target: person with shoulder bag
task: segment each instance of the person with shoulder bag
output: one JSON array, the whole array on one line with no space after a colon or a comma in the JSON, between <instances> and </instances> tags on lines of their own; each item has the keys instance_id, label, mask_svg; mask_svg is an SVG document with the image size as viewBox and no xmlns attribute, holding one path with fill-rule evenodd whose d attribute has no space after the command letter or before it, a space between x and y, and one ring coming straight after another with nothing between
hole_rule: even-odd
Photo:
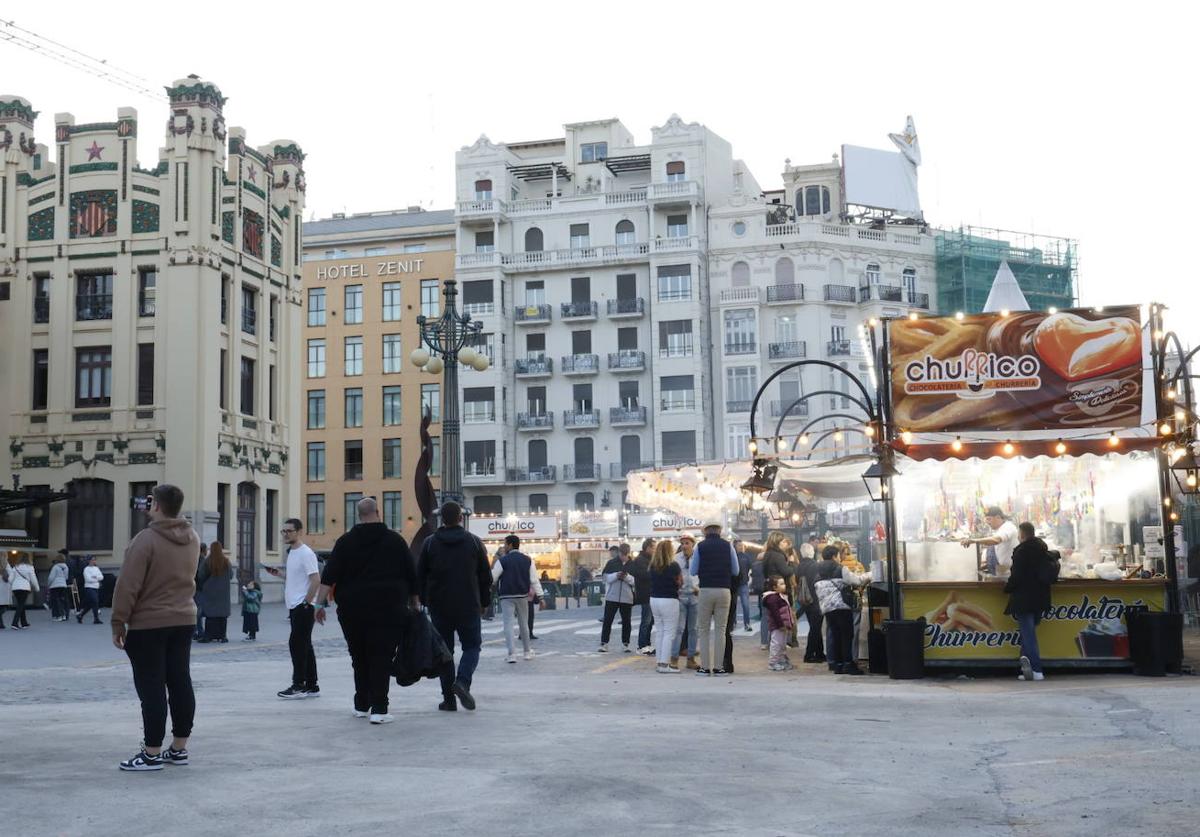
<instances>
[{"instance_id":1,"label":"person with shoulder bag","mask_svg":"<svg viewBox=\"0 0 1200 837\"><path fill-rule=\"evenodd\" d=\"M864 674L853 658L853 609L858 598L853 588L869 580L869 574L859 575L838 563L838 550L836 546L829 545L824 548L818 570L818 579L815 590L823 616L828 622L831 633L831 641L828 653L830 669L839 674L860 675Z\"/></svg>"},{"instance_id":2,"label":"person with shoulder bag","mask_svg":"<svg viewBox=\"0 0 1200 837\"><path fill-rule=\"evenodd\" d=\"M26 615L27 603L40 588L28 555L23 555L14 563L10 560L9 582L15 613L10 627L17 630L30 628Z\"/></svg>"},{"instance_id":3,"label":"person with shoulder bag","mask_svg":"<svg viewBox=\"0 0 1200 837\"><path fill-rule=\"evenodd\" d=\"M815 591L819 575L819 566L815 556L815 549L812 542L801 544L800 551L800 559L797 565L797 573L799 580L797 588L797 615L802 613L808 623L808 635L803 661L807 663L820 663L826 661L822 612Z\"/></svg>"},{"instance_id":4,"label":"person with shoulder bag","mask_svg":"<svg viewBox=\"0 0 1200 837\"><path fill-rule=\"evenodd\" d=\"M6 609L11 606L11 594L10 579L8 571L7 561L0 558L0 629L4 629L3 614Z\"/></svg>"}]
</instances>

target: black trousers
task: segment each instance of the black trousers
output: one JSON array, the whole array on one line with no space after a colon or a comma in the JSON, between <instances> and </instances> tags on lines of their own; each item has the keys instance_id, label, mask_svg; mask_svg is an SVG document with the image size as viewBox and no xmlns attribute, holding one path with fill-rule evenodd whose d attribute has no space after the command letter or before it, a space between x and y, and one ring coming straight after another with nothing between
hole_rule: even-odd
<instances>
[{"instance_id":1,"label":"black trousers","mask_svg":"<svg viewBox=\"0 0 1200 837\"><path fill-rule=\"evenodd\" d=\"M725 628L725 654L723 662L723 669L729 673L734 673L733 656L733 630L737 620L737 615L736 604L739 594L735 591L731 591L731 604L729 611Z\"/></svg>"},{"instance_id":2,"label":"black trousers","mask_svg":"<svg viewBox=\"0 0 1200 837\"><path fill-rule=\"evenodd\" d=\"M228 617L216 617L208 616L205 621L205 637L209 640L223 640L227 639L227 629Z\"/></svg>"},{"instance_id":3,"label":"black trousers","mask_svg":"<svg viewBox=\"0 0 1200 837\"><path fill-rule=\"evenodd\" d=\"M289 648L293 669L292 686L296 688L312 689L318 686L318 672L312 642L312 633L315 620L315 608L306 602L292 608L289 612L290 627ZM339 615L339 622L343 618Z\"/></svg>"},{"instance_id":4,"label":"black trousers","mask_svg":"<svg viewBox=\"0 0 1200 837\"><path fill-rule=\"evenodd\" d=\"M354 706L355 710L381 714L387 714L392 662L396 653L399 631L397 627L355 618L339 610L339 621L351 657L355 689Z\"/></svg>"},{"instance_id":5,"label":"black trousers","mask_svg":"<svg viewBox=\"0 0 1200 837\"><path fill-rule=\"evenodd\" d=\"M628 604L606 601L602 623L601 644L607 644L610 640L613 622L616 614L620 611L621 619L621 640L623 644L629 644L631 636L631 626L632 604Z\"/></svg>"},{"instance_id":6,"label":"black trousers","mask_svg":"<svg viewBox=\"0 0 1200 837\"><path fill-rule=\"evenodd\" d=\"M161 747L165 734L168 708L172 723L172 734L178 738L186 738L191 735L195 713L195 699L190 673L190 654L193 626L189 624L181 626L127 631L125 649L131 663L135 688L141 703L145 746L153 748Z\"/></svg>"},{"instance_id":7,"label":"black trousers","mask_svg":"<svg viewBox=\"0 0 1200 837\"><path fill-rule=\"evenodd\" d=\"M22 590L13 590L11 593L15 612L11 624L14 627L30 627L25 614L26 603L30 595L30 591Z\"/></svg>"},{"instance_id":8,"label":"black trousers","mask_svg":"<svg viewBox=\"0 0 1200 837\"><path fill-rule=\"evenodd\" d=\"M253 638L259 630L259 613L249 613L243 612L243 623L242 632L248 635Z\"/></svg>"},{"instance_id":9,"label":"black trousers","mask_svg":"<svg viewBox=\"0 0 1200 837\"><path fill-rule=\"evenodd\" d=\"M534 631L535 612L539 606L535 601L529 601L527 609L527 623L529 635L532 639Z\"/></svg>"},{"instance_id":10,"label":"black trousers","mask_svg":"<svg viewBox=\"0 0 1200 837\"><path fill-rule=\"evenodd\" d=\"M823 618L819 606L815 602L804 607L804 613L808 622L809 630L804 658L805 662L820 662L825 655L823 632Z\"/></svg>"},{"instance_id":11,"label":"black trousers","mask_svg":"<svg viewBox=\"0 0 1200 837\"><path fill-rule=\"evenodd\" d=\"M855 663L852 656L853 636L853 613L847 609L840 609L826 613L825 618L831 631L831 646L827 651L827 659L838 670Z\"/></svg>"},{"instance_id":12,"label":"black trousers","mask_svg":"<svg viewBox=\"0 0 1200 837\"><path fill-rule=\"evenodd\" d=\"M53 618L62 618L70 615L70 610L68 589L64 587L49 588L49 601L51 608Z\"/></svg>"}]
</instances>

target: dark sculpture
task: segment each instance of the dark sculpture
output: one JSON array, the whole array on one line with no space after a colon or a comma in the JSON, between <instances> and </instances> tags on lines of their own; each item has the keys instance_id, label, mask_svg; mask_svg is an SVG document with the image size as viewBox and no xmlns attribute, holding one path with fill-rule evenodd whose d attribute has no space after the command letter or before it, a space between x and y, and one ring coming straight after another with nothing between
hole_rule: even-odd
<instances>
[{"instance_id":1,"label":"dark sculpture","mask_svg":"<svg viewBox=\"0 0 1200 837\"><path fill-rule=\"evenodd\" d=\"M425 539L432 535L436 528L435 510L437 501L436 494L430 479L430 473L433 461L433 451L432 440L428 430L431 420L431 412L427 407L423 412L420 425L421 452L416 467L414 478L414 489L416 501L421 513L422 525L412 538L411 547L413 555L420 555Z\"/></svg>"}]
</instances>

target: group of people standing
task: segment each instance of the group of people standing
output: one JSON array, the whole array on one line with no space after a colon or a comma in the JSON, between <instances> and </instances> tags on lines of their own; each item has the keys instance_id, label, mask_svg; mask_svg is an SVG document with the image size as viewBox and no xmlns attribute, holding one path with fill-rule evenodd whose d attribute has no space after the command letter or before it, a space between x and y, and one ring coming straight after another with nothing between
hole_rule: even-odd
<instances>
[{"instance_id":1,"label":"group of people standing","mask_svg":"<svg viewBox=\"0 0 1200 837\"><path fill-rule=\"evenodd\" d=\"M76 621L80 623L89 612L93 615L93 624L102 624L99 614L100 604L100 590L104 577L93 556L71 558L65 548L55 556L46 583L46 600L51 610L51 621L60 622L68 621L72 611L70 592L74 588L80 604L75 610ZM28 554L19 554L0 561L0 629L5 629L3 615L6 609L12 608L14 613L10 628L17 630L31 628L26 611L34 605L34 596L42 589ZM74 566L68 566L69 559Z\"/></svg>"}]
</instances>

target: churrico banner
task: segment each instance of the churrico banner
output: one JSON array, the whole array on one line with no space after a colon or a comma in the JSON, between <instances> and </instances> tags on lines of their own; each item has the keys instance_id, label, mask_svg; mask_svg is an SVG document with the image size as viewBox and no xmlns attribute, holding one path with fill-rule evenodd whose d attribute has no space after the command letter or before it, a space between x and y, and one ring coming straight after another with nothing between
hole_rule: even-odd
<instances>
[{"instance_id":1,"label":"churrico banner","mask_svg":"<svg viewBox=\"0 0 1200 837\"><path fill-rule=\"evenodd\" d=\"M894 418L898 426L912 432L1061 430L1134 427L1140 423L1142 408L1142 339L1139 306L1123 306L1115 308L993 314L891 321L889 327Z\"/></svg>"}]
</instances>

